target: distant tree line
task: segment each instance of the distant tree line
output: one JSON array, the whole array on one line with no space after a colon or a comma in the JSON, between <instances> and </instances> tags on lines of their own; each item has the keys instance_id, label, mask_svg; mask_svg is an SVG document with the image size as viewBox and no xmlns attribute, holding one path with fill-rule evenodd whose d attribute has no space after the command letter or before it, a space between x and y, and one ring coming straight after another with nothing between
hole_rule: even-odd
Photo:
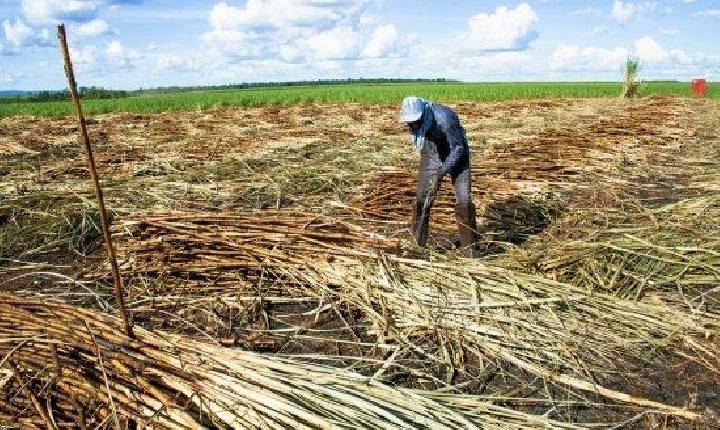
<instances>
[{"instance_id":1,"label":"distant tree line","mask_svg":"<svg viewBox=\"0 0 720 430\"><path fill-rule=\"evenodd\" d=\"M308 81L268 82L240 83L212 86L169 86L135 91L132 93L171 93L191 91L225 90L278 87L311 86L357 84L382 84L405 83L429 83L458 82L455 80L451 80L443 78L431 79L411 79L389 78L379 78L367 79L363 78L355 79L347 78L349 79L328 79Z\"/></svg>"},{"instance_id":2,"label":"distant tree line","mask_svg":"<svg viewBox=\"0 0 720 430\"><path fill-rule=\"evenodd\" d=\"M79 96L84 99L106 99L127 97L130 92L122 90L110 90L95 86L89 87L79 87L78 90ZM66 100L70 99L69 91L66 89L61 91L40 91L31 95L28 99L32 101L43 101Z\"/></svg>"},{"instance_id":3,"label":"distant tree line","mask_svg":"<svg viewBox=\"0 0 720 430\"><path fill-rule=\"evenodd\" d=\"M78 91L82 99L104 99L121 98L133 96L198 91L229 90L276 87L313 86L359 84L387 84L410 83L433 83L454 82L458 81L443 78L433 79L401 79L395 78L351 79L328 79L307 81L239 83L213 86L169 86L128 91L120 90L110 90L95 86L85 87L79 87ZM69 90L65 89L57 91L39 91L11 97L0 98L0 103L4 102L31 101L40 102L70 100Z\"/></svg>"},{"instance_id":4,"label":"distant tree line","mask_svg":"<svg viewBox=\"0 0 720 430\"><path fill-rule=\"evenodd\" d=\"M11 103L9 102L26 101L40 102L70 100L70 95L68 89L56 91L42 90L44 91L29 92L25 94L1 98L0 102ZM89 87L78 87L79 96L84 99L105 99L120 98L128 96L133 92L121 90L110 90L95 86Z\"/></svg>"}]
</instances>

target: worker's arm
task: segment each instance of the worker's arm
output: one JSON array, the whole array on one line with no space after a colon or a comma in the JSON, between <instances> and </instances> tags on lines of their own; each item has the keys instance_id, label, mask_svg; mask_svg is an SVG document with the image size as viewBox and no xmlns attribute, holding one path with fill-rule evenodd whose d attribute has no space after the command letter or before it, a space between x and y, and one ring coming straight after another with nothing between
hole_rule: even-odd
<instances>
[{"instance_id":1,"label":"worker's arm","mask_svg":"<svg viewBox=\"0 0 720 430\"><path fill-rule=\"evenodd\" d=\"M456 167L466 153L467 147L465 133L456 114L451 111L441 115L438 119L438 125L445 134L447 139L447 143L450 151L447 157L440 168L439 173L441 177Z\"/></svg>"}]
</instances>

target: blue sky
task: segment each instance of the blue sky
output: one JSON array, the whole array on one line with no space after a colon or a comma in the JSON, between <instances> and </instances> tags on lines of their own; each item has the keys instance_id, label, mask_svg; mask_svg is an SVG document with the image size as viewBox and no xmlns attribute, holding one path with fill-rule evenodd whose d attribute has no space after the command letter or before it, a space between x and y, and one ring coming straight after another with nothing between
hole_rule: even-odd
<instances>
[{"instance_id":1,"label":"blue sky","mask_svg":"<svg viewBox=\"0 0 720 430\"><path fill-rule=\"evenodd\" d=\"M556 0L496 1L447 0L443 1L379 0L197 0L0 0L0 90L21 89L56 89L65 87L54 25L65 21L79 83L117 89L178 85L206 85L223 83L359 77L440 77L474 81L543 80L619 80L621 62L631 54L642 58L644 79L689 79L693 77L720 78L720 0L607 0L585 1Z\"/></svg>"}]
</instances>

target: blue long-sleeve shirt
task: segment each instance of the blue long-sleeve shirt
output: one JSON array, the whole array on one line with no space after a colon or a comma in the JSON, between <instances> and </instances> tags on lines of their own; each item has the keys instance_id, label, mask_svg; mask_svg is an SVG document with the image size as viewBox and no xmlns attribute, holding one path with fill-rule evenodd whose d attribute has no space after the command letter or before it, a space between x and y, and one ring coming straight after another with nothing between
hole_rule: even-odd
<instances>
[{"instance_id":1,"label":"blue long-sleeve shirt","mask_svg":"<svg viewBox=\"0 0 720 430\"><path fill-rule=\"evenodd\" d=\"M456 113L449 107L438 104L433 104L434 123L427 132L426 137L434 142L437 146L439 156L442 163L438 173L442 176L448 173L454 176L469 166L469 148L465 132Z\"/></svg>"}]
</instances>

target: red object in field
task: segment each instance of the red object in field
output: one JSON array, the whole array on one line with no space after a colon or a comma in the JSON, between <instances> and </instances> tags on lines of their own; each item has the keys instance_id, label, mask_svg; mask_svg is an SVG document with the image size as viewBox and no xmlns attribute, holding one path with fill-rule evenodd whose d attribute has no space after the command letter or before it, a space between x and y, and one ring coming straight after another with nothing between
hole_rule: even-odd
<instances>
[{"instance_id":1,"label":"red object in field","mask_svg":"<svg viewBox=\"0 0 720 430\"><path fill-rule=\"evenodd\" d=\"M699 97L704 97L707 92L707 83L705 79L693 79L691 86L691 91L694 96Z\"/></svg>"}]
</instances>

